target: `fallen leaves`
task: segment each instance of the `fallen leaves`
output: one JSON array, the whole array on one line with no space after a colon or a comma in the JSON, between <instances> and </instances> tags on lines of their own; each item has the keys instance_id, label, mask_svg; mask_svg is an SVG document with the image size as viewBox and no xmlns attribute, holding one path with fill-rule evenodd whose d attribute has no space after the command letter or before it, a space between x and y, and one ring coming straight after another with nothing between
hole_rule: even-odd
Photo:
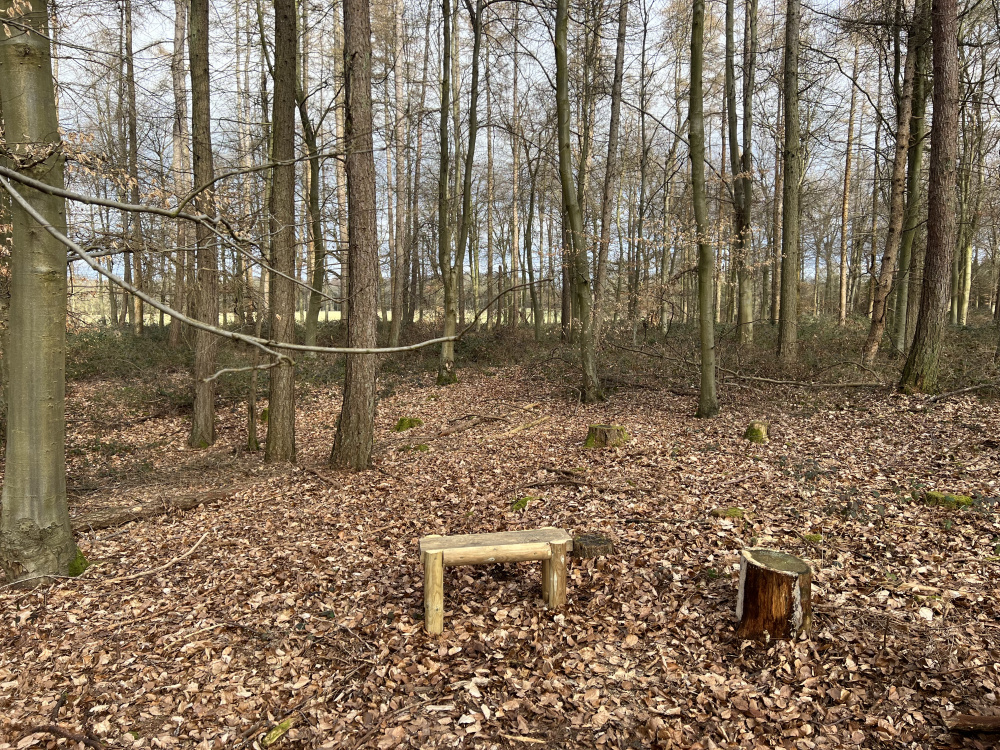
<instances>
[{"instance_id":1,"label":"fallen leaves","mask_svg":"<svg viewBox=\"0 0 1000 750\"><path fill-rule=\"evenodd\" d=\"M205 452L186 451L183 425L175 418L135 421L100 436L101 445L137 446L111 458L152 469L73 499L75 518L104 505L131 507L147 496L213 497L211 502L114 527L81 531L78 543L95 565L82 578L29 593L0 589L0 748L71 746L72 739L24 730L49 724L113 748L432 747L939 747L950 742L943 717L997 712L998 584L996 498L1000 461L969 435L1000 432L1000 414L994 407L957 399L916 414L898 397L860 399L849 406L771 409L733 406L715 421L693 421L691 399L649 389L617 395L607 405L579 406L515 367L494 378L472 376L454 388L411 386L379 404L377 467L361 474L339 474L324 467L339 396L312 390L299 403L300 467L263 467L259 456L242 453L242 408L220 409L220 442ZM415 541L422 535L514 530L549 525L600 533L615 541L615 555L571 563L566 609L549 613L541 603L539 564L447 568L445 634L431 638L422 630L422 577ZM809 640L761 644L738 641L733 630L739 550L752 544L779 548L808 559L814 569L815 625ZM431 451L397 451L391 429L401 416L419 417L434 443ZM592 451L581 447L590 423L624 424L634 439L622 448ZM910 498L931 488L977 498L969 509L931 508ZM771 443L756 446L741 439L746 422L763 416L772 424ZM70 456L73 482L96 471L92 456ZM70 445L90 444L90 424L75 421ZM711 517L712 508L745 508L743 517ZM511 510L529 485L537 499Z\"/></svg>"}]
</instances>

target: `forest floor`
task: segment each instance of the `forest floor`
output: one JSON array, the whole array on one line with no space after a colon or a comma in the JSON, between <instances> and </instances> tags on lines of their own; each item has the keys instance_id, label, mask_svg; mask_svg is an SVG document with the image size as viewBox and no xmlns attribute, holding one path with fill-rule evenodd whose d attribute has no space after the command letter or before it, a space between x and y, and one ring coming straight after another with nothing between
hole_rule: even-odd
<instances>
[{"instance_id":1,"label":"forest floor","mask_svg":"<svg viewBox=\"0 0 1000 750\"><path fill-rule=\"evenodd\" d=\"M580 406L570 388L529 366L465 372L457 386L437 389L430 374L407 378L379 401L374 469L353 475L325 468L341 397L337 387L300 386L297 429L299 466L273 467L244 449L244 404L222 404L217 445L201 452L185 448L188 418L129 403L129 381L90 379L68 385L70 504L80 547L93 565L81 576L29 592L0 587L0 748L54 747L309 748L469 747L860 748L994 747L990 738L949 734L944 721L955 713L998 714L1000 689L1000 406L968 394L935 402L866 388L820 390L736 384L723 389L723 414L712 420L692 419L697 396L638 377L623 378L606 404ZM549 525L608 535L616 543L613 556L570 562L567 607L558 613L543 608L538 564L448 568L445 573L445 630L441 637L424 633L419 536L525 529ZM763 644L738 640L734 628L739 550L752 544L778 548L806 558L813 567L814 626L807 639ZM589 423L624 424L633 438L617 450L582 448ZM932 507L921 500L928 489L973 496L969 508ZM89 522L110 508L135 510L137 521L101 529ZM760 446L742 439L747 422L769 420L772 441ZM420 417L424 425L399 434L390 430L400 417ZM714 518L712 509L744 508L744 518ZM144 517L158 503L167 513Z\"/></svg>"}]
</instances>

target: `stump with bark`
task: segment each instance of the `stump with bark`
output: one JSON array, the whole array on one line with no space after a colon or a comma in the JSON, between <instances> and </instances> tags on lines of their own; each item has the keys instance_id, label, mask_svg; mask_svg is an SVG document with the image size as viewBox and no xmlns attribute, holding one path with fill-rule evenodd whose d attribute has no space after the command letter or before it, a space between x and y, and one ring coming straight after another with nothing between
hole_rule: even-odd
<instances>
[{"instance_id":1,"label":"stump with bark","mask_svg":"<svg viewBox=\"0 0 1000 750\"><path fill-rule=\"evenodd\" d=\"M613 544L611 540L602 535L590 533L576 535L573 540L573 548L572 553L573 557L584 559L589 559L612 554L613 550Z\"/></svg>"},{"instance_id":2,"label":"stump with bark","mask_svg":"<svg viewBox=\"0 0 1000 750\"><path fill-rule=\"evenodd\" d=\"M811 629L811 568L806 562L790 554L761 548L742 550L737 608L737 635L742 638L755 640L780 639L792 639Z\"/></svg>"},{"instance_id":3,"label":"stump with bark","mask_svg":"<svg viewBox=\"0 0 1000 750\"><path fill-rule=\"evenodd\" d=\"M769 423L762 421L751 421L748 425L744 433L744 439L757 444L767 443L769 439Z\"/></svg>"},{"instance_id":4,"label":"stump with bark","mask_svg":"<svg viewBox=\"0 0 1000 750\"><path fill-rule=\"evenodd\" d=\"M630 440L630 436L624 427L619 425L590 425L584 447L591 448L618 447L624 445Z\"/></svg>"}]
</instances>

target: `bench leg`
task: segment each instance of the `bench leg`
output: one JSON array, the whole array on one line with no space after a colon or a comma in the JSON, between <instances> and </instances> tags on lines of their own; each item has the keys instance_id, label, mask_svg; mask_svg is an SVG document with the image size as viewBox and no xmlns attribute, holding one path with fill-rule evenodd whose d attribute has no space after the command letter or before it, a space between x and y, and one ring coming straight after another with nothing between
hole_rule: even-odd
<instances>
[{"instance_id":1,"label":"bench leg","mask_svg":"<svg viewBox=\"0 0 1000 750\"><path fill-rule=\"evenodd\" d=\"M425 552L424 559L424 573L425 577L424 586L425 626L427 632L433 634L440 634L443 630L443 552Z\"/></svg>"},{"instance_id":2,"label":"bench leg","mask_svg":"<svg viewBox=\"0 0 1000 750\"><path fill-rule=\"evenodd\" d=\"M543 561L543 597L547 606L554 609L560 608L566 604L566 578L567 542L550 544L551 554L550 559Z\"/></svg>"}]
</instances>

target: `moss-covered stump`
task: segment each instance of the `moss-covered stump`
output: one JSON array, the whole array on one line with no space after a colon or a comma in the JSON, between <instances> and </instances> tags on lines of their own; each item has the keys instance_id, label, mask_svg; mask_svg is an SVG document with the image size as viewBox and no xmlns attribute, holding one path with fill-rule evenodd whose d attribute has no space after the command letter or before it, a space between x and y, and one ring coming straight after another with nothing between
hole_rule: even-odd
<instances>
[{"instance_id":1,"label":"moss-covered stump","mask_svg":"<svg viewBox=\"0 0 1000 750\"><path fill-rule=\"evenodd\" d=\"M395 432L403 432L413 428L423 426L423 422L420 418L412 417L401 417L397 423L391 430Z\"/></svg>"},{"instance_id":2,"label":"moss-covered stump","mask_svg":"<svg viewBox=\"0 0 1000 750\"><path fill-rule=\"evenodd\" d=\"M742 551L736 616L738 621L737 634L740 638L755 640L792 639L811 629L811 568L806 562L790 554L763 548L750 548Z\"/></svg>"},{"instance_id":3,"label":"moss-covered stump","mask_svg":"<svg viewBox=\"0 0 1000 750\"><path fill-rule=\"evenodd\" d=\"M744 432L744 439L756 444L763 444L768 442L769 438L769 423L762 421L751 421Z\"/></svg>"},{"instance_id":4,"label":"moss-covered stump","mask_svg":"<svg viewBox=\"0 0 1000 750\"><path fill-rule=\"evenodd\" d=\"M960 495L935 491L926 491L923 498L925 504L936 507L942 507L948 509L956 509L973 506L974 500L970 496Z\"/></svg>"},{"instance_id":5,"label":"moss-covered stump","mask_svg":"<svg viewBox=\"0 0 1000 750\"><path fill-rule=\"evenodd\" d=\"M710 514L713 518L718 518L741 519L745 517L745 511L741 508L733 506L735 507L720 508L716 508L711 511Z\"/></svg>"},{"instance_id":6,"label":"moss-covered stump","mask_svg":"<svg viewBox=\"0 0 1000 750\"><path fill-rule=\"evenodd\" d=\"M623 426L615 425L589 425L588 434L584 444L584 448L594 448L617 447L625 445L630 440L630 436Z\"/></svg>"},{"instance_id":7,"label":"moss-covered stump","mask_svg":"<svg viewBox=\"0 0 1000 750\"><path fill-rule=\"evenodd\" d=\"M602 535L590 533L587 533L574 536L572 553L573 557L584 559L589 559L613 554L613 544L611 540Z\"/></svg>"}]
</instances>

